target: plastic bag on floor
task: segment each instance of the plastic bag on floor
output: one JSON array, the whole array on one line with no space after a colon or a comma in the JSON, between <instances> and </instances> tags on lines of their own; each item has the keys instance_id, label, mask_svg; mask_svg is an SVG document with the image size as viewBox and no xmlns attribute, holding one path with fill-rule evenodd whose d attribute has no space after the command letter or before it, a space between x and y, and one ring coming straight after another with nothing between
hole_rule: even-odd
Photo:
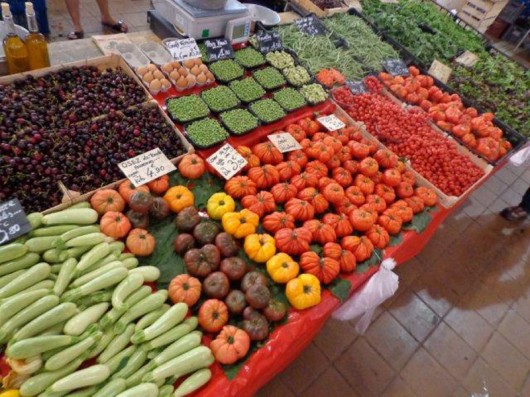
<instances>
[{"instance_id":1,"label":"plastic bag on floor","mask_svg":"<svg viewBox=\"0 0 530 397\"><path fill-rule=\"evenodd\" d=\"M530 164L530 144L528 144L510 157L509 161L514 165L516 166L520 166L526 164Z\"/></svg>"},{"instance_id":2,"label":"plastic bag on floor","mask_svg":"<svg viewBox=\"0 0 530 397\"><path fill-rule=\"evenodd\" d=\"M379 270L366 282L364 286L333 313L332 318L342 321L349 321L362 315L355 327L356 331L361 334L365 332L369 325L373 316L375 309L386 300L394 295L399 285L399 279L397 274L392 271L397 263L392 259L387 259L382 262Z\"/></svg>"}]
</instances>

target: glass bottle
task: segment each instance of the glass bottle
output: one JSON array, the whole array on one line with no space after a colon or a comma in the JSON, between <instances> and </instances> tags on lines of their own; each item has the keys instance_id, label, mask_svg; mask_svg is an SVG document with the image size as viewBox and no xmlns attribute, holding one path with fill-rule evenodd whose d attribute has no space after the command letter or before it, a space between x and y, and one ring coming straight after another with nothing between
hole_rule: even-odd
<instances>
[{"instance_id":1,"label":"glass bottle","mask_svg":"<svg viewBox=\"0 0 530 397\"><path fill-rule=\"evenodd\" d=\"M24 72L29 70L29 64L27 47L22 39L16 34L14 21L8 3L1 3L1 8L5 26L7 31L7 34L3 41L3 46L6 58L9 74Z\"/></svg>"},{"instance_id":2,"label":"glass bottle","mask_svg":"<svg viewBox=\"0 0 530 397\"><path fill-rule=\"evenodd\" d=\"M25 6L28 29L30 33L26 36L25 41L28 52L30 70L33 70L50 66L48 48L46 39L43 34L39 33L33 3L29 2L25 2Z\"/></svg>"}]
</instances>

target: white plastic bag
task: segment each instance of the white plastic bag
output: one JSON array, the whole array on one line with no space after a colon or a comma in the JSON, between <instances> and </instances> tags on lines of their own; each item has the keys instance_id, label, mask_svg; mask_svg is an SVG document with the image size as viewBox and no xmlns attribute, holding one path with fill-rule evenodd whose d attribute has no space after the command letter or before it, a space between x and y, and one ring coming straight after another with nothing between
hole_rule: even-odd
<instances>
[{"instance_id":1,"label":"white plastic bag","mask_svg":"<svg viewBox=\"0 0 530 397\"><path fill-rule=\"evenodd\" d=\"M526 163L530 163L530 144L528 144L510 157L510 159L509 159L512 164L516 166L520 166Z\"/></svg>"},{"instance_id":2,"label":"white plastic bag","mask_svg":"<svg viewBox=\"0 0 530 397\"><path fill-rule=\"evenodd\" d=\"M349 321L362 315L355 327L356 331L360 334L364 334L370 323L376 308L386 300L394 295L399 285L399 279L397 274L392 271L396 265L395 259L387 259L382 262L379 270L366 282L364 286L333 313L332 318L342 321Z\"/></svg>"}]
</instances>

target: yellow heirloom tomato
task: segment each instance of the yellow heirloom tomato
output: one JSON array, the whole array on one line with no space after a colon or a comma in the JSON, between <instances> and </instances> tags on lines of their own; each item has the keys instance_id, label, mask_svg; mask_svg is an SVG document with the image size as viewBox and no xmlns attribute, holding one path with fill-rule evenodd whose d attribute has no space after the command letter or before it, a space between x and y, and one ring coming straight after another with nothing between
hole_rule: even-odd
<instances>
[{"instance_id":1,"label":"yellow heirloom tomato","mask_svg":"<svg viewBox=\"0 0 530 397\"><path fill-rule=\"evenodd\" d=\"M268 234L249 234L245 239L244 246L244 250L248 257L256 262L261 263L267 262L276 252L276 247L274 238Z\"/></svg>"},{"instance_id":2,"label":"yellow heirloom tomato","mask_svg":"<svg viewBox=\"0 0 530 397\"><path fill-rule=\"evenodd\" d=\"M302 310L319 304L321 300L321 289L320 282L317 277L311 274L305 273L289 281L286 286L286 295L291 305L298 310Z\"/></svg>"},{"instance_id":3,"label":"yellow heirloom tomato","mask_svg":"<svg viewBox=\"0 0 530 397\"><path fill-rule=\"evenodd\" d=\"M178 213L183 209L194 205L194 196L192 192L188 188L184 186L175 186L167 190L163 198L166 202L171 210Z\"/></svg>"},{"instance_id":4,"label":"yellow heirloom tomato","mask_svg":"<svg viewBox=\"0 0 530 397\"><path fill-rule=\"evenodd\" d=\"M222 216L222 224L224 231L232 235L236 238L243 238L255 232L257 227L259 223L259 219L258 215L248 210L244 209L239 212L228 212Z\"/></svg>"},{"instance_id":5,"label":"yellow heirloom tomato","mask_svg":"<svg viewBox=\"0 0 530 397\"><path fill-rule=\"evenodd\" d=\"M207 212L210 218L217 220L221 220L225 213L232 212L235 210L235 203L232 197L225 193L221 192L213 194L208 200L207 205Z\"/></svg>"},{"instance_id":6,"label":"yellow heirloom tomato","mask_svg":"<svg viewBox=\"0 0 530 397\"><path fill-rule=\"evenodd\" d=\"M266 266L268 274L269 274L274 282L283 284L286 283L297 276L299 272L299 264L291 258L292 257L285 253L278 253L268 260Z\"/></svg>"}]
</instances>

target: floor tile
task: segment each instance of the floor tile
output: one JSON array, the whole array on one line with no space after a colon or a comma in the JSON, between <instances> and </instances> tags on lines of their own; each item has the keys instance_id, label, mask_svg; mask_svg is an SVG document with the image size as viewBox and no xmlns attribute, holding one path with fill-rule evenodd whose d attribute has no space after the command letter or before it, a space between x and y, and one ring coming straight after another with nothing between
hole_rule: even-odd
<instances>
[{"instance_id":1,"label":"floor tile","mask_svg":"<svg viewBox=\"0 0 530 397\"><path fill-rule=\"evenodd\" d=\"M513 206L518 205L521 201L521 195L510 187L508 187L500 197L511 206Z\"/></svg>"},{"instance_id":2,"label":"floor tile","mask_svg":"<svg viewBox=\"0 0 530 397\"><path fill-rule=\"evenodd\" d=\"M303 397L346 397L344 396L353 397L358 397L361 395L356 392L355 388L349 385L349 384L334 367L329 367L324 373L320 375L316 381L303 393ZM275 396L276 395L270 395L270 397Z\"/></svg>"},{"instance_id":3,"label":"floor tile","mask_svg":"<svg viewBox=\"0 0 530 397\"><path fill-rule=\"evenodd\" d=\"M512 184L518 179L518 175L517 175L513 172L512 171L510 167L506 166L505 166L496 172L495 176L497 177L503 182L508 185L508 186Z\"/></svg>"},{"instance_id":4,"label":"floor tile","mask_svg":"<svg viewBox=\"0 0 530 397\"><path fill-rule=\"evenodd\" d=\"M485 205L472 195L463 205L462 207L464 212L465 213L469 216L475 218L481 215L486 209L486 205Z\"/></svg>"},{"instance_id":5,"label":"floor tile","mask_svg":"<svg viewBox=\"0 0 530 397\"><path fill-rule=\"evenodd\" d=\"M254 397L269 397L273 396L282 397L294 397L297 395L291 391L277 376L276 378L271 381L262 388L258 392Z\"/></svg>"},{"instance_id":6,"label":"floor tile","mask_svg":"<svg viewBox=\"0 0 530 397\"><path fill-rule=\"evenodd\" d=\"M444 320L448 325L472 347L474 348L476 352L480 352L484 347L494 331L493 327L482 317L478 313L473 310L462 309L455 306L447 315Z\"/></svg>"},{"instance_id":7,"label":"floor tile","mask_svg":"<svg viewBox=\"0 0 530 397\"><path fill-rule=\"evenodd\" d=\"M477 353L453 330L442 321L425 342L424 345L425 349L457 379L463 380L477 357Z\"/></svg>"},{"instance_id":8,"label":"floor tile","mask_svg":"<svg viewBox=\"0 0 530 397\"><path fill-rule=\"evenodd\" d=\"M314 344L310 344L294 362L279 375L280 379L293 391L297 393L301 393L314 381L318 378L320 374L324 372L329 365L329 363L326 357Z\"/></svg>"},{"instance_id":9,"label":"floor tile","mask_svg":"<svg viewBox=\"0 0 530 397\"><path fill-rule=\"evenodd\" d=\"M344 352L338 360L334 364L337 369L353 388L361 395L365 397L379 396L395 376L395 372L363 338L358 338L349 349Z\"/></svg>"},{"instance_id":10,"label":"floor tile","mask_svg":"<svg viewBox=\"0 0 530 397\"><path fill-rule=\"evenodd\" d=\"M410 387L402 377L397 376L389 385L381 397L417 397Z\"/></svg>"},{"instance_id":11,"label":"floor tile","mask_svg":"<svg viewBox=\"0 0 530 397\"><path fill-rule=\"evenodd\" d=\"M497 199L498 195L490 190L487 186L482 186L482 187L476 190L471 197L474 198L481 203L486 206L488 206L494 202Z\"/></svg>"},{"instance_id":12,"label":"floor tile","mask_svg":"<svg viewBox=\"0 0 530 397\"><path fill-rule=\"evenodd\" d=\"M348 322L344 322L332 319L329 319L326 323L321 331L315 339L314 342L327 357L332 362L338 358L344 350L346 350L356 338L357 336L353 326Z\"/></svg>"},{"instance_id":13,"label":"floor tile","mask_svg":"<svg viewBox=\"0 0 530 397\"><path fill-rule=\"evenodd\" d=\"M147 23L147 13L145 12L139 12L129 13L125 12L120 13L121 18L127 23L133 26L146 25Z\"/></svg>"},{"instance_id":14,"label":"floor tile","mask_svg":"<svg viewBox=\"0 0 530 397\"><path fill-rule=\"evenodd\" d=\"M502 378L488 363L479 357L470 370L464 382L466 390L477 395L488 395L492 397L516 397L517 392L507 383Z\"/></svg>"},{"instance_id":15,"label":"floor tile","mask_svg":"<svg viewBox=\"0 0 530 397\"><path fill-rule=\"evenodd\" d=\"M508 384L515 390L519 390L522 386L526 378L530 365L530 361L523 356L506 338L496 331L483 351L482 356L487 363L499 373Z\"/></svg>"},{"instance_id":16,"label":"floor tile","mask_svg":"<svg viewBox=\"0 0 530 397\"><path fill-rule=\"evenodd\" d=\"M520 392L520 396L522 397L526 396L530 396L530 373L529 373L526 380L524 385L521 389Z\"/></svg>"},{"instance_id":17,"label":"floor tile","mask_svg":"<svg viewBox=\"0 0 530 397\"><path fill-rule=\"evenodd\" d=\"M515 310L510 310L499 326L498 331L528 359L530 359L530 324L523 319Z\"/></svg>"},{"instance_id":18,"label":"floor tile","mask_svg":"<svg viewBox=\"0 0 530 397\"><path fill-rule=\"evenodd\" d=\"M496 327L503 319L509 308L509 302L502 301L489 287L485 285L477 284L476 286L463 296L459 304L459 306L465 309L475 310L477 312L492 325Z\"/></svg>"},{"instance_id":19,"label":"floor tile","mask_svg":"<svg viewBox=\"0 0 530 397\"><path fill-rule=\"evenodd\" d=\"M401 372L401 375L410 386L415 393L419 396L440 397L446 397L451 395L456 389L458 385L455 379L424 349L420 348L414 355Z\"/></svg>"},{"instance_id":20,"label":"floor tile","mask_svg":"<svg viewBox=\"0 0 530 397\"><path fill-rule=\"evenodd\" d=\"M452 284L444 282L446 279L447 273L443 270L439 269L435 267L428 272L424 273L413 282L411 288L438 316L443 317L453 306L459 299L459 295L450 288Z\"/></svg>"},{"instance_id":21,"label":"floor tile","mask_svg":"<svg viewBox=\"0 0 530 397\"><path fill-rule=\"evenodd\" d=\"M413 291L407 290L392 304L391 311L393 315L404 327L410 333L421 343L435 327L439 320L439 318Z\"/></svg>"},{"instance_id":22,"label":"floor tile","mask_svg":"<svg viewBox=\"0 0 530 397\"><path fill-rule=\"evenodd\" d=\"M518 299L517 299L513 305L513 307L521 317L525 319L528 322L530 322L530 293L527 294L522 296Z\"/></svg>"},{"instance_id":23,"label":"floor tile","mask_svg":"<svg viewBox=\"0 0 530 397\"><path fill-rule=\"evenodd\" d=\"M494 175L488 179L485 183L484 185L493 192L497 194L498 195L502 194L509 184L505 182L500 178L496 175Z\"/></svg>"},{"instance_id":24,"label":"floor tile","mask_svg":"<svg viewBox=\"0 0 530 397\"><path fill-rule=\"evenodd\" d=\"M376 322L371 325L366 334L366 339L375 350L397 371L401 369L419 346L419 344L388 312L384 312L377 320Z\"/></svg>"},{"instance_id":25,"label":"floor tile","mask_svg":"<svg viewBox=\"0 0 530 397\"><path fill-rule=\"evenodd\" d=\"M396 267L395 272L399 277L399 281L400 285L408 286L426 269L422 262L415 258L412 259Z\"/></svg>"}]
</instances>

